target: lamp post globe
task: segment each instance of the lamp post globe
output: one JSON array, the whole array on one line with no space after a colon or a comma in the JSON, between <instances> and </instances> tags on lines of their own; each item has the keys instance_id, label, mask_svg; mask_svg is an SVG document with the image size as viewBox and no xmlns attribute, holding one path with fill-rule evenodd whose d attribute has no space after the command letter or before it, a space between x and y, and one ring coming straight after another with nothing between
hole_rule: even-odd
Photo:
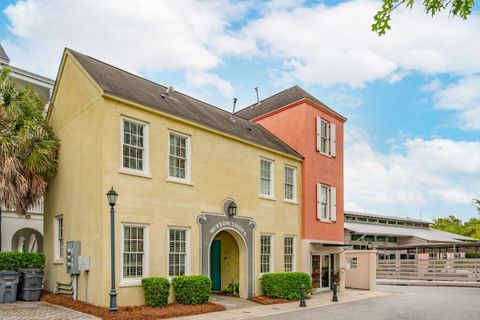
<instances>
[{"instance_id":1,"label":"lamp post globe","mask_svg":"<svg viewBox=\"0 0 480 320\"><path fill-rule=\"evenodd\" d=\"M113 185L109 191L108 191L106 195L108 200L109 205L113 207L114 206L115 206L118 196L118 193L113 189Z\"/></svg>"}]
</instances>

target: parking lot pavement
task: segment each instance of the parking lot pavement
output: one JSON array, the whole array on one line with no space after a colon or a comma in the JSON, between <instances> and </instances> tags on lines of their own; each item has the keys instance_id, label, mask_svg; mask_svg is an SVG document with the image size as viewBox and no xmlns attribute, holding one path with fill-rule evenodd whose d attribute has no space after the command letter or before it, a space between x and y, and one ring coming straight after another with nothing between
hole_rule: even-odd
<instances>
[{"instance_id":1,"label":"parking lot pavement","mask_svg":"<svg viewBox=\"0 0 480 320\"><path fill-rule=\"evenodd\" d=\"M5 320L94 320L99 318L72 310L44 302L14 302L16 303L0 304L0 319Z\"/></svg>"},{"instance_id":2,"label":"parking lot pavement","mask_svg":"<svg viewBox=\"0 0 480 320\"><path fill-rule=\"evenodd\" d=\"M387 286L376 286L379 291L392 292L392 295L329 306L257 318L263 320L288 320L292 319L301 320L320 320L324 319L347 320L355 319L376 320L410 320L414 319L427 320L467 320L480 319L480 288L451 287Z\"/></svg>"}]
</instances>

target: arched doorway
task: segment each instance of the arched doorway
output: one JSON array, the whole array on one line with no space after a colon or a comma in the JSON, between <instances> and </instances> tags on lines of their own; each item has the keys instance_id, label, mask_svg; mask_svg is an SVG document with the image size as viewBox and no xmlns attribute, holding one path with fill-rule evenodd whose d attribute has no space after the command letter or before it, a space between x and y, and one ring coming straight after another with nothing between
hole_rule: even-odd
<instances>
[{"instance_id":1,"label":"arched doorway","mask_svg":"<svg viewBox=\"0 0 480 320\"><path fill-rule=\"evenodd\" d=\"M256 225L254 221L248 217L240 217L235 215L204 213L197 218L197 222L200 227L200 265L202 274L212 277L211 266L211 252L213 244L214 256L217 255L217 264L214 268L219 266L220 271L220 275L216 274L215 285L216 290L219 286L222 291L229 284L229 280L238 278L239 288L239 294L241 298L246 298L254 296L254 232ZM226 277L225 267L229 270L233 270L233 264L227 266L227 261L236 261L236 251L222 255L222 244L213 240L218 240L225 241L231 247L233 246L232 237L238 251L238 276ZM214 250L220 251L220 263L218 263L218 254ZM222 271L222 263L226 265ZM214 274L219 272L214 270Z\"/></svg>"},{"instance_id":2,"label":"arched doorway","mask_svg":"<svg viewBox=\"0 0 480 320\"><path fill-rule=\"evenodd\" d=\"M42 252L43 248L43 238L42 234L38 231L34 229L28 228L24 228L19 230L13 235L12 240L12 246L11 251L16 252Z\"/></svg>"},{"instance_id":3,"label":"arched doorway","mask_svg":"<svg viewBox=\"0 0 480 320\"><path fill-rule=\"evenodd\" d=\"M244 241L239 234L232 230L228 229L224 229L215 235L210 245L210 277L212 281L212 291L220 291L225 290L230 283L235 283L239 284L240 296L248 296L247 290L246 271L246 253Z\"/></svg>"}]
</instances>

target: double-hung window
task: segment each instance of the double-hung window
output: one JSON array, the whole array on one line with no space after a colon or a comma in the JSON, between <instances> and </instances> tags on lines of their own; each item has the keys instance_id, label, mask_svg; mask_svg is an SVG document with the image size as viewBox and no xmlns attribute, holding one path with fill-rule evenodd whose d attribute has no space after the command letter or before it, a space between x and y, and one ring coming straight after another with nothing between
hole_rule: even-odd
<instances>
[{"instance_id":1,"label":"double-hung window","mask_svg":"<svg viewBox=\"0 0 480 320\"><path fill-rule=\"evenodd\" d=\"M55 232L56 232L55 238L56 242L55 247L56 250L55 255L55 259L60 260L58 259L63 259L64 255L64 223L63 216L59 216L55 218L55 224L56 228Z\"/></svg>"},{"instance_id":2,"label":"double-hung window","mask_svg":"<svg viewBox=\"0 0 480 320\"><path fill-rule=\"evenodd\" d=\"M317 219L323 221L336 221L336 188L323 184L317 184Z\"/></svg>"},{"instance_id":3,"label":"double-hung window","mask_svg":"<svg viewBox=\"0 0 480 320\"><path fill-rule=\"evenodd\" d=\"M147 268L146 252L147 250L147 226L144 225L124 224L122 232L122 282L135 282L139 283L139 280L147 275L146 267Z\"/></svg>"},{"instance_id":4,"label":"double-hung window","mask_svg":"<svg viewBox=\"0 0 480 320\"><path fill-rule=\"evenodd\" d=\"M295 167L285 166L284 170L285 178L285 184L284 182L285 188L285 199L288 200L295 201L296 199L296 171Z\"/></svg>"},{"instance_id":5,"label":"double-hung window","mask_svg":"<svg viewBox=\"0 0 480 320\"><path fill-rule=\"evenodd\" d=\"M323 154L334 157L336 156L336 125L325 120L319 117L316 118L317 144L317 151Z\"/></svg>"},{"instance_id":6,"label":"double-hung window","mask_svg":"<svg viewBox=\"0 0 480 320\"><path fill-rule=\"evenodd\" d=\"M260 247L260 273L266 273L273 272L273 239L272 235L261 235Z\"/></svg>"},{"instance_id":7,"label":"double-hung window","mask_svg":"<svg viewBox=\"0 0 480 320\"><path fill-rule=\"evenodd\" d=\"M137 121L123 118L122 121L122 168L131 171L148 172L148 124Z\"/></svg>"},{"instance_id":8,"label":"double-hung window","mask_svg":"<svg viewBox=\"0 0 480 320\"><path fill-rule=\"evenodd\" d=\"M169 246L168 269L168 273L169 277L187 275L188 259L188 230L184 229L169 229Z\"/></svg>"},{"instance_id":9,"label":"double-hung window","mask_svg":"<svg viewBox=\"0 0 480 320\"><path fill-rule=\"evenodd\" d=\"M284 241L284 271L286 272L290 272L295 271L295 250L294 246L295 238L292 236L285 236Z\"/></svg>"},{"instance_id":10,"label":"double-hung window","mask_svg":"<svg viewBox=\"0 0 480 320\"><path fill-rule=\"evenodd\" d=\"M273 197L273 161L265 159L260 159L260 193L262 196Z\"/></svg>"},{"instance_id":11,"label":"double-hung window","mask_svg":"<svg viewBox=\"0 0 480 320\"><path fill-rule=\"evenodd\" d=\"M169 132L169 177L178 180L190 181L190 138L189 136L173 132Z\"/></svg>"}]
</instances>

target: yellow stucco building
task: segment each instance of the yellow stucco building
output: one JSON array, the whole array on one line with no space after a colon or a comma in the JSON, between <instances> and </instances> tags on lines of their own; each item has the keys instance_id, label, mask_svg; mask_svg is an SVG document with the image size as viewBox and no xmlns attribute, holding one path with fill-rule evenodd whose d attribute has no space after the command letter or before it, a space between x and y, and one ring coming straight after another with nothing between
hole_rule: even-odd
<instances>
[{"instance_id":1,"label":"yellow stucco building","mask_svg":"<svg viewBox=\"0 0 480 320\"><path fill-rule=\"evenodd\" d=\"M50 184L45 199L44 249L47 259L45 288L52 291L58 290L57 282L68 284L72 278L66 271L65 250L68 241L80 241L82 256L90 257L89 271L80 271L73 284L79 300L99 305L108 306L110 283L110 228L109 207L105 194L112 186L120 194L116 206L116 285L119 305L138 305L144 303L141 277L204 274L211 276L215 289L223 289L231 282L239 282L241 298L260 294L259 281L262 273L300 270L301 216L300 196L302 156L261 126L195 99L84 55L67 49L63 56L47 119L61 142L58 174ZM227 209L233 202L238 207L235 215Z\"/></svg>"}]
</instances>

